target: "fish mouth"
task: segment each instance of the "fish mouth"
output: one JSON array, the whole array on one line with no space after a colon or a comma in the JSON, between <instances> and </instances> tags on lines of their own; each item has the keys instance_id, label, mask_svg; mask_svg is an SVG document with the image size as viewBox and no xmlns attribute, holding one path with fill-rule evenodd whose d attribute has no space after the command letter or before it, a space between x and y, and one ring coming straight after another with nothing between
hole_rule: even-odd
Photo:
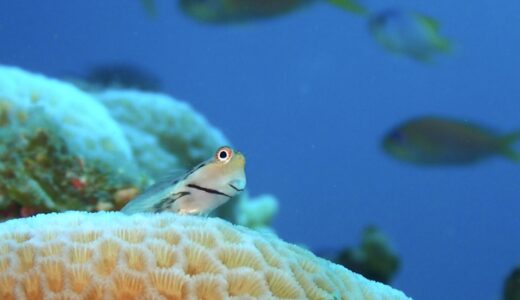
<instances>
[{"instance_id":1,"label":"fish mouth","mask_svg":"<svg viewBox=\"0 0 520 300\"><path fill-rule=\"evenodd\" d=\"M238 192L241 192L245 190L246 184L246 180L241 178L239 179L235 179L229 182L228 185L234 190Z\"/></svg>"},{"instance_id":2,"label":"fish mouth","mask_svg":"<svg viewBox=\"0 0 520 300\"><path fill-rule=\"evenodd\" d=\"M230 183L229 186L235 190L235 191L240 192L244 191L246 189L244 188L239 188Z\"/></svg>"}]
</instances>

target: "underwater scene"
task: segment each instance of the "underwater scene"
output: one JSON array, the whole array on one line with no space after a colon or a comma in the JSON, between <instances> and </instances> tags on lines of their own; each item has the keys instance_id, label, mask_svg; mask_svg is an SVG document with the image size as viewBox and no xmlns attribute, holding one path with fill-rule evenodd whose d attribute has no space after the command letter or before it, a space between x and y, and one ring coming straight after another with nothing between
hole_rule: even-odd
<instances>
[{"instance_id":1,"label":"underwater scene","mask_svg":"<svg viewBox=\"0 0 520 300\"><path fill-rule=\"evenodd\" d=\"M0 299L324 299L455 299L520 300L520 1L474 1L470 2L391 0L230 0L40 1L0 1Z\"/></svg>"}]
</instances>

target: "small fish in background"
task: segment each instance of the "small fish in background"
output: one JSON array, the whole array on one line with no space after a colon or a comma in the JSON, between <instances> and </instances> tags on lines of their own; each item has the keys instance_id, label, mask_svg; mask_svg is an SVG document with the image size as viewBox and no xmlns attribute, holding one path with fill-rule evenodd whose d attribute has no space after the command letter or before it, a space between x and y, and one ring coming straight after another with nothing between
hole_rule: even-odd
<instances>
[{"instance_id":1,"label":"small fish in background","mask_svg":"<svg viewBox=\"0 0 520 300\"><path fill-rule=\"evenodd\" d=\"M510 274L506 279L503 287L502 298L504 300L520 300L520 267L516 267Z\"/></svg>"},{"instance_id":2,"label":"small fish in background","mask_svg":"<svg viewBox=\"0 0 520 300\"><path fill-rule=\"evenodd\" d=\"M91 68L85 76L82 76L82 80L74 80L74 82L82 88L88 90L93 90L111 88L126 88L137 89L145 91L161 91L161 84L159 79L154 75L140 67L129 64L121 63L112 64L102 65Z\"/></svg>"},{"instance_id":3,"label":"small fish in background","mask_svg":"<svg viewBox=\"0 0 520 300\"><path fill-rule=\"evenodd\" d=\"M271 18L289 13L313 3L322 2L327 2L349 12L356 14L364 14L367 10L356 0L179 0L179 6L182 11L189 16L201 22L221 24L237 23ZM153 0L142 0L143 6L146 10L153 2Z\"/></svg>"},{"instance_id":4,"label":"small fish in background","mask_svg":"<svg viewBox=\"0 0 520 300\"><path fill-rule=\"evenodd\" d=\"M167 176L150 187L140 195L130 201L121 211L128 214L144 212L154 212L169 211L185 215L207 215L216 208L225 203L234 196L244 190L246 185L245 169L245 157L239 152L234 151L229 147L220 147L213 157L201 163L180 177Z\"/></svg>"},{"instance_id":5,"label":"small fish in background","mask_svg":"<svg viewBox=\"0 0 520 300\"><path fill-rule=\"evenodd\" d=\"M369 279L388 284L392 281L399 269L400 264L400 260L398 256L392 248L389 240L376 226L367 226L363 231L360 245L355 247L347 247L338 251L331 250L323 251L316 251L317 255L323 258L331 260L336 263L342 265L352 271L360 274Z\"/></svg>"},{"instance_id":6,"label":"small fish in background","mask_svg":"<svg viewBox=\"0 0 520 300\"><path fill-rule=\"evenodd\" d=\"M384 137L382 145L385 151L392 156L400 160L420 165L467 165L494 156L504 156L520 164L520 153L513 148L514 144L520 137L520 130L503 136L473 123L435 116L428 116L412 119L407 121L388 132Z\"/></svg>"},{"instance_id":7,"label":"small fish in background","mask_svg":"<svg viewBox=\"0 0 520 300\"><path fill-rule=\"evenodd\" d=\"M373 15L369 18L368 25L369 31L375 40L385 49L390 52L404 55L421 62L431 62L435 54L446 54L451 52L452 46L451 42L439 33L440 26L438 22L431 17L415 12L397 9L388 9Z\"/></svg>"}]
</instances>

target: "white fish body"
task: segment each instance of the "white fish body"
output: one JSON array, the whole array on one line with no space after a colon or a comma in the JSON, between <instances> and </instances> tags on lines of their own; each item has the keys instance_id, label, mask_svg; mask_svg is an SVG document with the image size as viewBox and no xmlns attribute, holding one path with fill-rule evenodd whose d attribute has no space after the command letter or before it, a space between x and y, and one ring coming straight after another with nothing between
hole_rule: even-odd
<instances>
[{"instance_id":1,"label":"white fish body","mask_svg":"<svg viewBox=\"0 0 520 300\"><path fill-rule=\"evenodd\" d=\"M214 157L198 165L187 173L180 177L168 176L154 184L140 195L129 202L121 211L128 214L143 212L153 212L170 211L181 214L193 214L206 215L219 206L225 203L235 195L244 190L246 184L245 169L245 157L239 152L234 152L230 147L222 147L217 150Z\"/></svg>"}]
</instances>

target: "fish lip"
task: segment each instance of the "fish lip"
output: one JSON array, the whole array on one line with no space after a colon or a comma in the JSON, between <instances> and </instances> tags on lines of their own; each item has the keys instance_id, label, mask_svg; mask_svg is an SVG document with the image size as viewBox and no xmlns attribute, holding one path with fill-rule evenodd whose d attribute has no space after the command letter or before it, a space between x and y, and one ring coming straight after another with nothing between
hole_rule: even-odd
<instances>
[{"instance_id":1,"label":"fish lip","mask_svg":"<svg viewBox=\"0 0 520 300\"><path fill-rule=\"evenodd\" d=\"M245 188L240 189L240 188L235 187L233 184L229 183L229 186L233 188L235 190L239 192L241 192L245 190Z\"/></svg>"}]
</instances>

